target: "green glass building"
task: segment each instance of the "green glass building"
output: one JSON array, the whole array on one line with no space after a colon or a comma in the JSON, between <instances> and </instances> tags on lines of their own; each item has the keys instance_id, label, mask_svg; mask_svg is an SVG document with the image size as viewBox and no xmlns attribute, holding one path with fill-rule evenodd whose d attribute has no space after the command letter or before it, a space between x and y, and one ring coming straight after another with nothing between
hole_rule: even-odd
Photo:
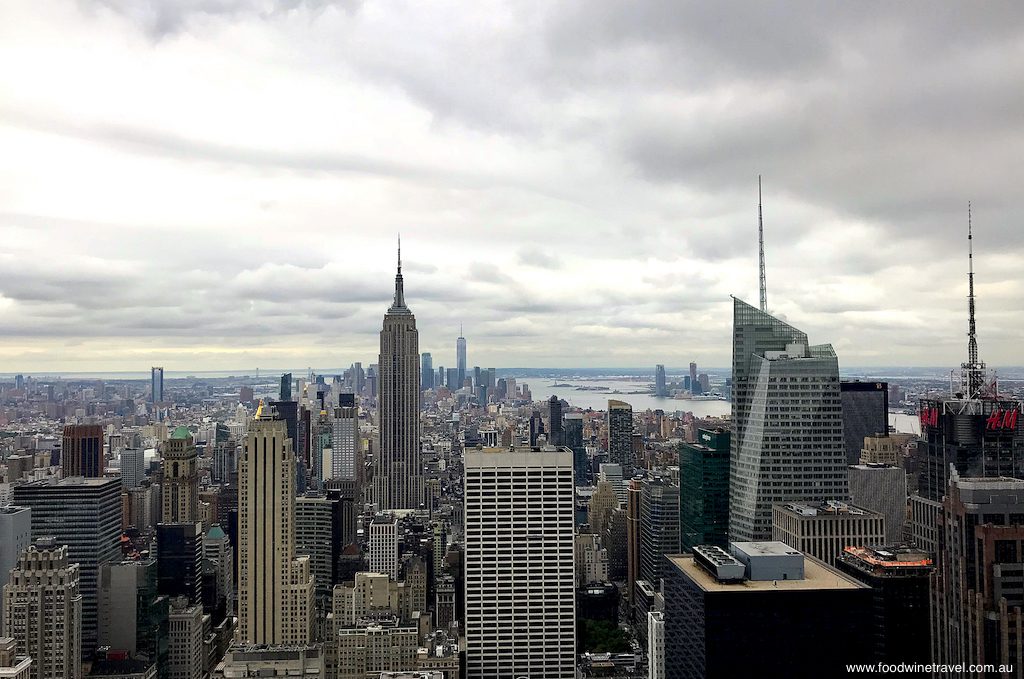
<instances>
[{"instance_id":1,"label":"green glass building","mask_svg":"<svg viewBox=\"0 0 1024 679\"><path fill-rule=\"evenodd\" d=\"M728 548L730 449L730 431L725 429L698 429L697 443L682 443L679 448L680 510L679 519L681 548L688 553L695 545L708 544Z\"/></svg>"}]
</instances>

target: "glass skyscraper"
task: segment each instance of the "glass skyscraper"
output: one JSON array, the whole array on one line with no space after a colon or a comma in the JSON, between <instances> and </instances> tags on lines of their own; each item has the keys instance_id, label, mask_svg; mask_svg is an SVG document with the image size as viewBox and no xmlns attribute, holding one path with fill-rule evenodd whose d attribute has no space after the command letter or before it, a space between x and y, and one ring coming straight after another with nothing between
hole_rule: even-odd
<instances>
[{"instance_id":1,"label":"glass skyscraper","mask_svg":"<svg viewBox=\"0 0 1024 679\"><path fill-rule=\"evenodd\" d=\"M734 541L771 540L773 503L848 499L848 484L837 356L830 344L809 346L807 334L734 297L733 389L729 536Z\"/></svg>"}]
</instances>

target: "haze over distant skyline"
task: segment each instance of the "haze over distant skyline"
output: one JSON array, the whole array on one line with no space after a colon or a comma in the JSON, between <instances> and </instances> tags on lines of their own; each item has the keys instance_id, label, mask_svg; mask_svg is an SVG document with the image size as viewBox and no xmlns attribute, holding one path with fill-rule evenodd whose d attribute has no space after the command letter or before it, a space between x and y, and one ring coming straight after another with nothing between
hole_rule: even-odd
<instances>
[{"instance_id":1,"label":"haze over distant skyline","mask_svg":"<svg viewBox=\"0 0 1024 679\"><path fill-rule=\"evenodd\" d=\"M958 365L966 358L966 204L973 200L979 353L990 365L1017 365L1024 317L1024 213L1017 183L1024 146L1024 15L1016 4L842 3L563 2L391 3L245 0L39 0L0 8L0 372L216 370L261 366L335 366L373 359L393 286L395 235L402 232L406 298L435 366L455 367L455 339L464 323L470 365L544 367L730 365L731 294L757 304L757 174L763 174L769 310L837 351L841 366Z\"/></svg>"}]
</instances>

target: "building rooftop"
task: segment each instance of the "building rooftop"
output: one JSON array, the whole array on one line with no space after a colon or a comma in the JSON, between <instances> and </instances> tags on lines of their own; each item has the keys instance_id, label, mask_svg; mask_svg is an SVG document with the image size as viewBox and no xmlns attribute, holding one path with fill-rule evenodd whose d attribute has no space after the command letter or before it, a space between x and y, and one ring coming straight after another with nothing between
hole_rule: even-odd
<instances>
[{"instance_id":1,"label":"building rooftop","mask_svg":"<svg viewBox=\"0 0 1024 679\"><path fill-rule=\"evenodd\" d=\"M842 556L862 562L868 566L888 569L908 569L926 567L930 567L934 564L931 556L928 552L906 545L893 545L889 546L848 546L844 548Z\"/></svg>"},{"instance_id":2,"label":"building rooftop","mask_svg":"<svg viewBox=\"0 0 1024 679\"><path fill-rule=\"evenodd\" d=\"M828 500L823 502L811 504L807 503L786 503L779 508L800 516L810 517L819 516L866 516L876 513L869 510L844 502L833 500Z\"/></svg>"},{"instance_id":3,"label":"building rooftop","mask_svg":"<svg viewBox=\"0 0 1024 679\"><path fill-rule=\"evenodd\" d=\"M676 555L668 557L670 561L706 592L781 591L824 590L851 590L868 588L868 586L810 557L805 558L803 580L772 580L757 581L745 580L737 582L719 582L707 571L695 563L692 555ZM782 543L764 542L766 543L733 543L739 545L755 545L766 546L769 554L774 554L777 548L771 545L780 545L789 549Z\"/></svg>"}]
</instances>

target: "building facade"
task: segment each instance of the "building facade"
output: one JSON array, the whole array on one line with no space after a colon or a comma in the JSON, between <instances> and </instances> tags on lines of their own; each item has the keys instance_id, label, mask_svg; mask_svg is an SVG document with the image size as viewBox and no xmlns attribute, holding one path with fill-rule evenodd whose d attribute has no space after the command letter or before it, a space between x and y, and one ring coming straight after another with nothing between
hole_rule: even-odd
<instances>
[{"instance_id":1,"label":"building facade","mask_svg":"<svg viewBox=\"0 0 1024 679\"><path fill-rule=\"evenodd\" d=\"M61 455L61 465L64 478L79 476L93 478L104 476L104 436L103 427L99 425L65 425L63 432Z\"/></svg>"},{"instance_id":2,"label":"building facade","mask_svg":"<svg viewBox=\"0 0 1024 679\"><path fill-rule=\"evenodd\" d=\"M98 573L102 562L120 562L121 510L121 484L118 478L90 478L74 477L56 481L51 479L31 482L14 487L15 504L31 508L32 534L34 538L53 537L57 543L68 546L67 557L70 562L78 564L79 590L82 596L81 637L82 654L91 655L97 644Z\"/></svg>"},{"instance_id":3,"label":"building facade","mask_svg":"<svg viewBox=\"0 0 1024 679\"><path fill-rule=\"evenodd\" d=\"M837 356L830 345L809 345L806 334L770 315L734 297L732 448L730 472L730 538L734 540L763 540L772 537L772 506L779 503L836 500L845 501L849 495Z\"/></svg>"},{"instance_id":4,"label":"building facade","mask_svg":"<svg viewBox=\"0 0 1024 679\"><path fill-rule=\"evenodd\" d=\"M831 566L835 566L836 560L846 547L853 546L859 547L886 544L885 519L883 515L857 506L835 501L813 504L791 503L773 506L773 539L784 543Z\"/></svg>"},{"instance_id":5,"label":"building facade","mask_svg":"<svg viewBox=\"0 0 1024 679\"><path fill-rule=\"evenodd\" d=\"M683 551L688 551L698 544L710 544L726 547L728 542L730 435L727 429L698 429L696 443L683 443L679 445L680 525L680 546Z\"/></svg>"},{"instance_id":6,"label":"building facade","mask_svg":"<svg viewBox=\"0 0 1024 679\"><path fill-rule=\"evenodd\" d=\"M313 631L315 600L315 585L308 557L295 557L295 459L285 423L274 412L265 413L261 408L250 427L239 468L238 635L241 644L301 645L310 643Z\"/></svg>"},{"instance_id":7,"label":"building facade","mask_svg":"<svg viewBox=\"0 0 1024 679\"><path fill-rule=\"evenodd\" d=\"M633 470L634 465L634 458L632 450L633 420L633 414L631 405L625 402L617 400L609 400L608 405L606 425L608 434L608 450L610 462L621 465L623 469Z\"/></svg>"},{"instance_id":8,"label":"building facade","mask_svg":"<svg viewBox=\"0 0 1024 679\"><path fill-rule=\"evenodd\" d=\"M574 489L570 449L552 449L520 448L512 450L469 450L465 456L465 620L467 678L480 679L528 675L533 679L571 679L575 676Z\"/></svg>"},{"instance_id":9,"label":"building facade","mask_svg":"<svg viewBox=\"0 0 1024 679\"><path fill-rule=\"evenodd\" d=\"M396 277L394 302L385 315L381 333L379 361L380 377L378 407L380 444L374 480L374 500L380 509L416 509L423 500L423 482L420 458L420 396L418 335L415 318L405 302L400 252Z\"/></svg>"},{"instance_id":10,"label":"building facade","mask_svg":"<svg viewBox=\"0 0 1024 679\"><path fill-rule=\"evenodd\" d=\"M79 679L82 675L82 597L79 586L80 566L70 561L68 548L50 539L41 539L23 551L3 590L4 607L3 636L14 638L19 653L32 657L32 679Z\"/></svg>"}]
</instances>

